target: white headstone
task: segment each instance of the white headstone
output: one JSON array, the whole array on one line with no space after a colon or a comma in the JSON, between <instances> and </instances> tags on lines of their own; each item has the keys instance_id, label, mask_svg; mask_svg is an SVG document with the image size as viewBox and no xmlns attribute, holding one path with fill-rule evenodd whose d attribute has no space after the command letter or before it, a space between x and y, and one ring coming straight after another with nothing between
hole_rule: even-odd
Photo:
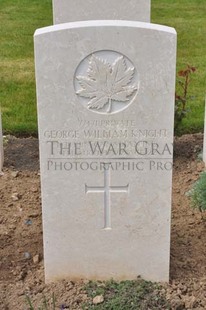
<instances>
[{"instance_id":1,"label":"white headstone","mask_svg":"<svg viewBox=\"0 0 206 310\"><path fill-rule=\"evenodd\" d=\"M53 16L54 24L58 24L62 23L79 21L90 20L131 20L145 22L150 22L150 16L151 0L106 0L102 1L98 0L53 0Z\"/></svg>"},{"instance_id":2,"label":"white headstone","mask_svg":"<svg viewBox=\"0 0 206 310\"><path fill-rule=\"evenodd\" d=\"M2 126L1 111L0 114L0 172L2 171L4 159L3 143L3 137L2 130Z\"/></svg>"},{"instance_id":3,"label":"white headstone","mask_svg":"<svg viewBox=\"0 0 206 310\"><path fill-rule=\"evenodd\" d=\"M172 153L176 54L176 31L172 28L145 23L122 21L90 21L57 25L37 30L35 34L35 48L39 133L43 214L45 274L47 282L63 278L78 279L84 278L93 279L134 279L139 275L148 280L167 281L169 277L171 192L172 184Z\"/></svg>"}]
</instances>

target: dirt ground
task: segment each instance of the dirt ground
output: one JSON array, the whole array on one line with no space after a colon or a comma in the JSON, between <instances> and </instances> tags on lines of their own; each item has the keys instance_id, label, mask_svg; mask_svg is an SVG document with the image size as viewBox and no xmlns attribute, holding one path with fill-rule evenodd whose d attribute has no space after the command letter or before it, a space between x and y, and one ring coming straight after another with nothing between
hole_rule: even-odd
<instances>
[{"instance_id":1,"label":"dirt ground","mask_svg":"<svg viewBox=\"0 0 206 310\"><path fill-rule=\"evenodd\" d=\"M57 299L57 306L66 309L82 309L82 303L88 299L87 295L83 289L84 282L75 283L64 280L55 284L45 285L44 279L41 210L41 204L39 170L38 139L32 138L18 139L10 136L5 147L5 155L4 174L0 176L0 310L14 310L29 309L25 301L25 294L30 296L33 304L38 310L39 302L44 297L51 298L54 291ZM171 243L171 261L170 284L164 286L163 292L171 302L173 309L206 309L206 221L200 212L191 208L186 193L204 168L203 163L197 160L197 156L202 148L203 134L187 135L175 139L174 167L173 180L173 201Z\"/></svg>"}]
</instances>

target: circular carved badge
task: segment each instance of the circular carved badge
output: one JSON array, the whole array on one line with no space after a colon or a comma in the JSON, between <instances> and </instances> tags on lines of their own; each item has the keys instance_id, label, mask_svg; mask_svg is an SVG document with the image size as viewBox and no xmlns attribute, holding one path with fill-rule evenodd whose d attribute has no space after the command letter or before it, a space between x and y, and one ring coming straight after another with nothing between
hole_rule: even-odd
<instances>
[{"instance_id":1,"label":"circular carved badge","mask_svg":"<svg viewBox=\"0 0 206 310\"><path fill-rule=\"evenodd\" d=\"M74 85L76 94L84 107L96 113L110 114L120 112L129 106L138 93L139 85L136 71L131 61L125 56L117 52L104 50L96 52L86 57L79 65L76 70L74 78Z\"/></svg>"}]
</instances>

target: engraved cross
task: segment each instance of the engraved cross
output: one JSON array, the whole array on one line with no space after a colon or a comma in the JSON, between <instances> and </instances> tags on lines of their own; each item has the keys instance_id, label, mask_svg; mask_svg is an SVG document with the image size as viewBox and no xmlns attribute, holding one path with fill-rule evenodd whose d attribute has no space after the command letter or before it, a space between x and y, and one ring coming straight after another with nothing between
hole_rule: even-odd
<instances>
[{"instance_id":1,"label":"engraved cross","mask_svg":"<svg viewBox=\"0 0 206 310\"><path fill-rule=\"evenodd\" d=\"M104 229L108 229L107 230L111 229L111 206L110 193L114 193L118 192L123 193L128 193L129 188L129 184L128 184L125 186L111 186L110 183L110 170L108 169L106 170L104 170L104 186L87 186L85 183L85 193L104 193Z\"/></svg>"}]
</instances>

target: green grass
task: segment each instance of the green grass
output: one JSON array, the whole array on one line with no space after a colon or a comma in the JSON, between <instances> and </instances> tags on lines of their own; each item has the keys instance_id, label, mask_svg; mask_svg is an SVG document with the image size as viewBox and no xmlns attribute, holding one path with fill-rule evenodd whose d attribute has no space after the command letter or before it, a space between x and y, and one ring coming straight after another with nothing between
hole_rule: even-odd
<instances>
[{"instance_id":1,"label":"green grass","mask_svg":"<svg viewBox=\"0 0 206 310\"><path fill-rule=\"evenodd\" d=\"M188 101L189 112L179 128L179 134L198 132L203 131L204 115L204 101L206 90L206 32L206 0L153 0L152 11L152 22L174 27L176 29L178 36L177 63L177 72L186 67L187 64L191 65L197 68L197 72L191 77L191 82L189 88L189 96L194 97L194 99ZM179 93L179 89L177 86L177 90Z\"/></svg>"},{"instance_id":2,"label":"green grass","mask_svg":"<svg viewBox=\"0 0 206 310\"><path fill-rule=\"evenodd\" d=\"M18 135L22 135L37 134L37 122L34 71L33 36L35 29L52 24L52 7L51 0L0 0L0 101L3 117L3 125L4 133L10 133ZM206 17L206 0L152 0L152 22L175 27L178 34L178 48L177 71L183 68L188 64L197 67L197 72L193 75L191 84L189 90L189 95L193 96L194 100L189 100L189 107L190 111L180 126L179 133L199 132L203 130L205 85L206 77Z\"/></svg>"},{"instance_id":3,"label":"green grass","mask_svg":"<svg viewBox=\"0 0 206 310\"><path fill-rule=\"evenodd\" d=\"M43 296L43 301L42 301L40 306L38 306L38 310L55 310L56 308L56 299L54 294L53 292L51 300L49 301L47 300L45 296ZM26 298L26 302L29 306L29 310L35 310L34 306L33 306L31 298L27 295L25 296Z\"/></svg>"},{"instance_id":4,"label":"green grass","mask_svg":"<svg viewBox=\"0 0 206 310\"><path fill-rule=\"evenodd\" d=\"M160 293L161 289L161 286L141 279L137 279L136 281L123 281L118 283L114 281L102 282L89 282L85 288L87 295L92 299L83 306L83 309L104 310L135 310L139 309L140 310L151 309L156 310L167 309L171 309L171 308L164 295ZM104 299L104 302L100 304L94 305L92 301L93 298L98 295L102 295Z\"/></svg>"},{"instance_id":5,"label":"green grass","mask_svg":"<svg viewBox=\"0 0 206 310\"><path fill-rule=\"evenodd\" d=\"M84 310L149 310L147 309L156 310L172 310L170 302L166 297L166 292L164 288L159 284L146 281L138 277L137 280L116 282L112 280L104 282L98 282L90 281L82 288L82 292L87 295L87 301L82 301L78 304L78 308ZM68 309L67 301L61 300L61 307L58 301L56 301L55 293L53 293L51 298L47 298L44 296L34 303L38 306L35 306L31 297L26 295L25 305L29 305L29 310L39 310L43 310ZM104 296L103 297L103 301L98 304L94 304L93 298L100 295Z\"/></svg>"},{"instance_id":6,"label":"green grass","mask_svg":"<svg viewBox=\"0 0 206 310\"><path fill-rule=\"evenodd\" d=\"M191 189L186 193L191 199L191 206L200 210L201 212L206 211L206 173L205 171L201 173L198 179L193 185Z\"/></svg>"},{"instance_id":7,"label":"green grass","mask_svg":"<svg viewBox=\"0 0 206 310\"><path fill-rule=\"evenodd\" d=\"M51 0L0 0L0 32L1 34L0 45L0 101L3 117L3 128L5 133L20 134L24 135L37 134L37 126L36 103L35 88L34 67L33 36L34 32L37 28L52 24L52 17Z\"/></svg>"}]
</instances>

